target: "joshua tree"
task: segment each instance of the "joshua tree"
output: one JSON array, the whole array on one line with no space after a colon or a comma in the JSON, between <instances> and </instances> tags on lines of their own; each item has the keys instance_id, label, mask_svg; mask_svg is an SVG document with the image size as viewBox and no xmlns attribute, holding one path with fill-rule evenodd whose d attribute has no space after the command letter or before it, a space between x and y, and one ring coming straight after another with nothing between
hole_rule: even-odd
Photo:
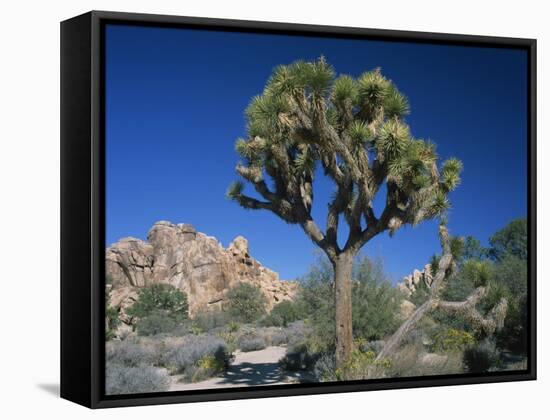
<instances>
[{"instance_id":1,"label":"joshua tree","mask_svg":"<svg viewBox=\"0 0 550 420\"><path fill-rule=\"evenodd\" d=\"M490 285L478 286L464 301L446 301L441 299L440 292L444 286L444 282L455 270L456 262L453 253L453 241L462 241L458 238L450 238L447 228L442 224L439 228L439 234L443 253L438 260L436 273L430 286L427 300L412 312L410 316L406 319L392 336L387 340L375 360L380 360L392 355L411 331L415 328L423 317L433 311L438 310L444 313L455 315L459 315L476 329L487 335L491 335L502 328L508 309L508 301L503 296L485 315L479 312L476 305L489 294Z\"/></svg>"},{"instance_id":2,"label":"joshua tree","mask_svg":"<svg viewBox=\"0 0 550 420\"><path fill-rule=\"evenodd\" d=\"M364 73L356 79L346 75L336 77L333 69L322 57L314 62L297 62L276 67L262 94L253 98L246 112L248 137L236 140L236 150L242 158L235 171L255 189L255 197L245 193L245 184L239 181L232 184L227 195L246 209L268 209L287 223L299 225L310 239L326 253L334 268L336 344L336 360L339 367L347 359L352 347L351 271L354 258L360 249L375 236L387 230L391 236L403 225L416 225L422 221L440 216L449 206L448 193L459 184L462 165L458 159L449 159L439 168L435 145L427 141L413 138L403 118L410 112L407 98L377 69ZM314 178L322 174L329 178L335 185L334 196L330 199L324 230L312 217ZM349 234L345 243L340 245L336 239L341 217L349 225ZM373 200L385 184L385 207L378 215L373 208Z\"/></svg>"}]
</instances>

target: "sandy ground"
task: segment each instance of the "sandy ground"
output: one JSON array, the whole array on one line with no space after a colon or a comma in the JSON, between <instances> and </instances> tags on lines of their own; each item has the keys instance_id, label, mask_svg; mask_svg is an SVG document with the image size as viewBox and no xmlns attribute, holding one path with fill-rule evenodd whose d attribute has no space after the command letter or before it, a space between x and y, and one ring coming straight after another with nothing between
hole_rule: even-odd
<instances>
[{"instance_id":1,"label":"sandy ground","mask_svg":"<svg viewBox=\"0 0 550 420\"><path fill-rule=\"evenodd\" d=\"M280 371L278 361L285 355L286 347L272 346L259 351L245 352L237 351L233 362L226 373L222 376L195 383L185 383L179 382L182 376L178 375L172 376L172 384L168 391L196 390L201 389L256 386L263 385L275 385L299 382L304 378L298 373L289 376Z\"/></svg>"}]
</instances>

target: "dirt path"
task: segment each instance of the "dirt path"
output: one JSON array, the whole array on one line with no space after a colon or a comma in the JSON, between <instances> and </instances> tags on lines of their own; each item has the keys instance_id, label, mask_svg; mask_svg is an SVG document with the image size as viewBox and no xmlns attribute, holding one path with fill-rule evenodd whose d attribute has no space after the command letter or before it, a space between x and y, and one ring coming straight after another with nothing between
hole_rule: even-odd
<instances>
[{"instance_id":1,"label":"dirt path","mask_svg":"<svg viewBox=\"0 0 550 420\"><path fill-rule=\"evenodd\" d=\"M298 373L290 376L285 374L280 370L278 361L283 357L286 351L286 347L272 346L259 351L245 352L237 351L233 362L226 373L222 376L195 383L185 383L179 382L182 376L178 375L172 377L172 383L168 391L196 390L201 389L254 386L263 385L273 385L297 382L304 378Z\"/></svg>"}]
</instances>

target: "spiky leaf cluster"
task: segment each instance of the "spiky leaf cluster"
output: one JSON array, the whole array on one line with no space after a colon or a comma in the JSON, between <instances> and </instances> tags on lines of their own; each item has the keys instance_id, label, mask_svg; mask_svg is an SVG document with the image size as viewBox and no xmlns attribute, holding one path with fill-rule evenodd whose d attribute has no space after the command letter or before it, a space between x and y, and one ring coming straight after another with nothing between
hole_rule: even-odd
<instances>
[{"instance_id":1,"label":"spiky leaf cluster","mask_svg":"<svg viewBox=\"0 0 550 420\"><path fill-rule=\"evenodd\" d=\"M434 143L413 138L404 117L409 113L409 102L393 82L382 75L380 69L365 72L357 78L346 75L337 76L333 68L322 57L314 62L300 61L275 68L262 94L253 98L245 113L247 121L247 138L237 140L235 147L242 160L237 166L237 172L256 192L259 198L244 194L244 184L233 184L227 195L246 208L270 210L289 223L300 224L312 240L333 256L342 251L336 242L336 233L341 214L350 226L350 234L344 249L352 248L357 249L377 233L388 230L392 233L405 224L416 224L424 220L440 216L449 208L448 193L459 185L462 163L454 158L447 160L440 168ZM335 184L335 192L331 200L325 230L321 229L312 219L313 185L316 169L319 165ZM386 208L376 216L372 205L375 196L385 184L387 191Z\"/></svg>"}]
</instances>

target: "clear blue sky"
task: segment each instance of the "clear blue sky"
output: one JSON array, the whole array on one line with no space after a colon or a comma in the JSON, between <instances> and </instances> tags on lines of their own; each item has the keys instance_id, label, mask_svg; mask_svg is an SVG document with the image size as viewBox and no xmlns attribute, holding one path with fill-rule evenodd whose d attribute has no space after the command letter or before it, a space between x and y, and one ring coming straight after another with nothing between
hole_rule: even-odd
<instances>
[{"instance_id":1,"label":"clear blue sky","mask_svg":"<svg viewBox=\"0 0 550 420\"><path fill-rule=\"evenodd\" d=\"M122 26L108 26L106 42L106 237L108 245L125 236L146 238L148 229L158 220L191 223L200 231L217 238L225 247L237 234L248 238L252 255L287 280L303 275L316 258L315 248L298 226L286 224L268 211L246 211L224 197L226 189L235 176L234 168L239 158L234 150L234 141L245 134L244 110L252 96L260 94L274 66L301 59L312 60L323 54L338 72L357 76L378 66L409 98L412 111L407 120L414 136L435 141L442 160L454 155L464 162L463 182L451 196L452 207L449 226L453 234L474 235L486 244L489 236L512 219L526 216L527 132L527 56L525 51L371 41L214 32L196 30ZM396 280L424 264L439 248L435 222L427 222L418 227L401 229L392 239L385 233L368 243L363 252L384 259L386 271ZM323 226L331 185L323 180L316 187L314 215Z\"/></svg>"}]
</instances>

